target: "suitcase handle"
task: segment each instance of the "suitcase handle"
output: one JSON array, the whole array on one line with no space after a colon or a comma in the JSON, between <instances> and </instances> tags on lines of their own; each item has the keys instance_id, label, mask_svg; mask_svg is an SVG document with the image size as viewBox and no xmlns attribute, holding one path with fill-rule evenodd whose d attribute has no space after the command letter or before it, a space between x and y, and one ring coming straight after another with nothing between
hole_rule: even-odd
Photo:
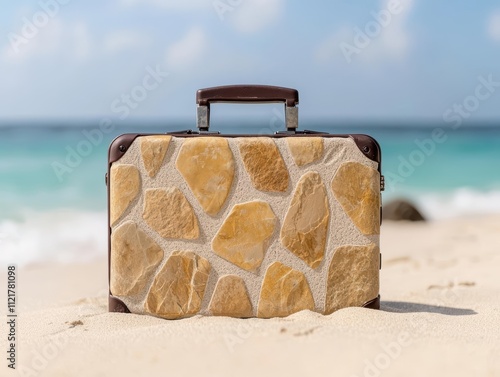
<instances>
[{"instance_id":1,"label":"suitcase handle","mask_svg":"<svg viewBox=\"0 0 500 377\"><path fill-rule=\"evenodd\" d=\"M196 95L197 109L197 125L200 131L209 131L210 103L223 102L255 102L259 103L274 102L283 102L285 105L285 114L286 126L288 131L295 131L298 125L298 109L296 106L299 102L298 91L294 89L281 87L261 85L232 85L228 86L222 86L202 89L198 90Z\"/></svg>"},{"instance_id":2,"label":"suitcase handle","mask_svg":"<svg viewBox=\"0 0 500 377\"><path fill-rule=\"evenodd\" d=\"M223 86L201 89L197 91L196 99L198 105L205 106L212 102L285 102L288 107L296 106L299 102L298 91L294 89L274 86L258 85L231 85L227 86Z\"/></svg>"}]
</instances>

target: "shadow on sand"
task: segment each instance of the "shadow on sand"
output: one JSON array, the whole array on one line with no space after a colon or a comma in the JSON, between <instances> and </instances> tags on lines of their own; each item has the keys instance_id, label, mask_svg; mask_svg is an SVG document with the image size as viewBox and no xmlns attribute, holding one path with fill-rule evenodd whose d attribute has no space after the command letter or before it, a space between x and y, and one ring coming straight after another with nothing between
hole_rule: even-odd
<instances>
[{"instance_id":1,"label":"shadow on sand","mask_svg":"<svg viewBox=\"0 0 500 377\"><path fill-rule=\"evenodd\" d=\"M474 315L478 313L471 309L455 308L443 306L430 305L426 304L398 301L382 301L380 309L384 311L398 313L419 313L424 312L431 313L435 313L452 316Z\"/></svg>"}]
</instances>

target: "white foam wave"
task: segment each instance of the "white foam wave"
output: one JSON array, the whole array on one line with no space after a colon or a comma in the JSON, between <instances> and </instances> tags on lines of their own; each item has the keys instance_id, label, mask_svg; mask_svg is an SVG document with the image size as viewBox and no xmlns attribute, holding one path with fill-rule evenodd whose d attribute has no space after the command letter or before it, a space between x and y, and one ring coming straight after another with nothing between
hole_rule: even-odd
<instances>
[{"instance_id":1,"label":"white foam wave","mask_svg":"<svg viewBox=\"0 0 500 377\"><path fill-rule=\"evenodd\" d=\"M459 217L500 214L500 190L486 191L480 191L468 188L461 188L449 193L435 193L423 194L416 196L415 200L419 209L429 218L435 220Z\"/></svg>"},{"instance_id":2,"label":"white foam wave","mask_svg":"<svg viewBox=\"0 0 500 377\"><path fill-rule=\"evenodd\" d=\"M0 220L0 265L12 263L23 266L35 263L79 263L106 256L107 250L107 216L105 212L95 212L73 209L45 212L24 211L17 220ZM500 190L485 192L465 188L448 193L438 193L414 194L409 196L428 219L436 220L457 217L483 215L500 214Z\"/></svg>"},{"instance_id":3,"label":"white foam wave","mask_svg":"<svg viewBox=\"0 0 500 377\"><path fill-rule=\"evenodd\" d=\"M107 237L106 233L107 223L106 213L100 212L86 212L75 210L58 210L49 212L25 212L21 215L22 220L1 220L0 225L0 265L8 264L27 265L33 263L45 263L49 262L64 263L82 262L89 261L99 256L105 256L107 249Z\"/></svg>"}]
</instances>

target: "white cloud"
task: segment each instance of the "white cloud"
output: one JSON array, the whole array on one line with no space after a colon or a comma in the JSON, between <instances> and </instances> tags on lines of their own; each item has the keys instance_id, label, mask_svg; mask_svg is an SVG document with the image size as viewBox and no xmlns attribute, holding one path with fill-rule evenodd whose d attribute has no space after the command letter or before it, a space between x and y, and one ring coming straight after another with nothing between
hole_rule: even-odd
<instances>
[{"instance_id":1,"label":"white cloud","mask_svg":"<svg viewBox=\"0 0 500 377\"><path fill-rule=\"evenodd\" d=\"M26 62L38 58L70 57L80 60L86 59L91 55L92 43L86 23L78 22L71 24L64 23L57 19L51 19L49 23L42 28L38 28L32 35L23 34L23 31L16 32L10 36L14 42L9 42L2 50L1 56L5 62L12 63L17 63Z\"/></svg>"},{"instance_id":2,"label":"white cloud","mask_svg":"<svg viewBox=\"0 0 500 377\"><path fill-rule=\"evenodd\" d=\"M393 55L400 56L405 54L409 48L411 43L411 37L408 32L406 27L409 16L410 15L414 5L414 0L400 0L402 11L399 13L392 16L392 19L388 26L383 29L379 39L375 39L375 49L377 46L377 40L380 44L380 49ZM385 0L382 9L388 9L392 0Z\"/></svg>"},{"instance_id":3,"label":"white cloud","mask_svg":"<svg viewBox=\"0 0 500 377\"><path fill-rule=\"evenodd\" d=\"M199 62L204 53L207 49L207 40L205 35L200 28L192 28L189 32L178 41L173 44L167 49L166 60L168 66L178 70L183 70L189 68L195 63Z\"/></svg>"},{"instance_id":4,"label":"white cloud","mask_svg":"<svg viewBox=\"0 0 500 377\"><path fill-rule=\"evenodd\" d=\"M8 35L9 42L2 50L2 56L5 61L14 62L19 62L26 61L34 57L43 56L48 56L52 55L58 51L64 36L64 26L60 20L52 19L47 25L42 28L31 27L23 28L19 31L14 31Z\"/></svg>"},{"instance_id":5,"label":"white cloud","mask_svg":"<svg viewBox=\"0 0 500 377\"><path fill-rule=\"evenodd\" d=\"M316 58L318 62L324 63L331 60L363 61L371 63L389 58L400 58L406 56L411 46L412 38L407 29L407 22L414 5L414 0L383 0L379 9L375 9L369 13L369 19L365 24L349 27L344 27L321 42L316 49ZM393 9L391 4L400 4L396 12L389 12L388 9Z\"/></svg>"},{"instance_id":6,"label":"white cloud","mask_svg":"<svg viewBox=\"0 0 500 377\"><path fill-rule=\"evenodd\" d=\"M352 40L353 36L351 35L353 34L352 29L346 27L342 27L339 31L325 39L317 46L316 51L316 60L321 63L328 63L333 60L341 58L343 60L342 54L339 48L340 44L346 41Z\"/></svg>"},{"instance_id":7,"label":"white cloud","mask_svg":"<svg viewBox=\"0 0 500 377\"><path fill-rule=\"evenodd\" d=\"M73 29L74 47L74 55L79 59L85 59L90 56L92 44L89 32L86 24L82 22L79 22L74 25Z\"/></svg>"},{"instance_id":8,"label":"white cloud","mask_svg":"<svg viewBox=\"0 0 500 377\"><path fill-rule=\"evenodd\" d=\"M500 10L497 10L497 11L490 15L490 17L488 23L488 31L489 35L492 39L496 41L500 41Z\"/></svg>"},{"instance_id":9,"label":"white cloud","mask_svg":"<svg viewBox=\"0 0 500 377\"><path fill-rule=\"evenodd\" d=\"M166 9L185 10L195 10L207 8L211 7L213 0L119 0L120 3L125 6L129 6L142 5L146 4Z\"/></svg>"},{"instance_id":10,"label":"white cloud","mask_svg":"<svg viewBox=\"0 0 500 377\"><path fill-rule=\"evenodd\" d=\"M242 0L236 3L233 9L225 15L230 21L235 29L240 32L249 34L259 32L265 29L274 23L283 13L285 2L282 0Z\"/></svg>"},{"instance_id":11,"label":"white cloud","mask_svg":"<svg viewBox=\"0 0 500 377\"><path fill-rule=\"evenodd\" d=\"M148 39L141 34L137 32L128 30L122 30L120 31L113 32L105 36L104 41L104 46L105 51L113 54L128 50L135 49L142 46L148 44Z\"/></svg>"}]
</instances>

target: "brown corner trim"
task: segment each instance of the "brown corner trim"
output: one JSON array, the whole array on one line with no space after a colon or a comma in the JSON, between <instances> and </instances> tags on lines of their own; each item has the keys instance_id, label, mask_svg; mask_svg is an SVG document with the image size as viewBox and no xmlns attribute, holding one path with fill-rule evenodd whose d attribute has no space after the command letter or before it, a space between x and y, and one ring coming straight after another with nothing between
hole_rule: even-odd
<instances>
[{"instance_id":1,"label":"brown corner trim","mask_svg":"<svg viewBox=\"0 0 500 377\"><path fill-rule=\"evenodd\" d=\"M375 309L380 309L380 295L378 295L377 298L374 299L367 302L363 305L364 308Z\"/></svg>"},{"instance_id":2,"label":"brown corner trim","mask_svg":"<svg viewBox=\"0 0 500 377\"><path fill-rule=\"evenodd\" d=\"M128 308L122 301L111 295L109 295L108 303L109 305L109 312L129 313L131 312Z\"/></svg>"},{"instance_id":3,"label":"brown corner trim","mask_svg":"<svg viewBox=\"0 0 500 377\"><path fill-rule=\"evenodd\" d=\"M138 134L123 134L123 135L116 137L110 145L108 153L108 163L111 164L119 160L126 152L135 139L140 135Z\"/></svg>"},{"instance_id":4,"label":"brown corner trim","mask_svg":"<svg viewBox=\"0 0 500 377\"><path fill-rule=\"evenodd\" d=\"M378 163L381 165L381 149L379 143L375 139L370 136L362 134L353 134L349 136L355 141L355 142L361 152L369 159ZM382 168L379 168L380 173Z\"/></svg>"}]
</instances>

